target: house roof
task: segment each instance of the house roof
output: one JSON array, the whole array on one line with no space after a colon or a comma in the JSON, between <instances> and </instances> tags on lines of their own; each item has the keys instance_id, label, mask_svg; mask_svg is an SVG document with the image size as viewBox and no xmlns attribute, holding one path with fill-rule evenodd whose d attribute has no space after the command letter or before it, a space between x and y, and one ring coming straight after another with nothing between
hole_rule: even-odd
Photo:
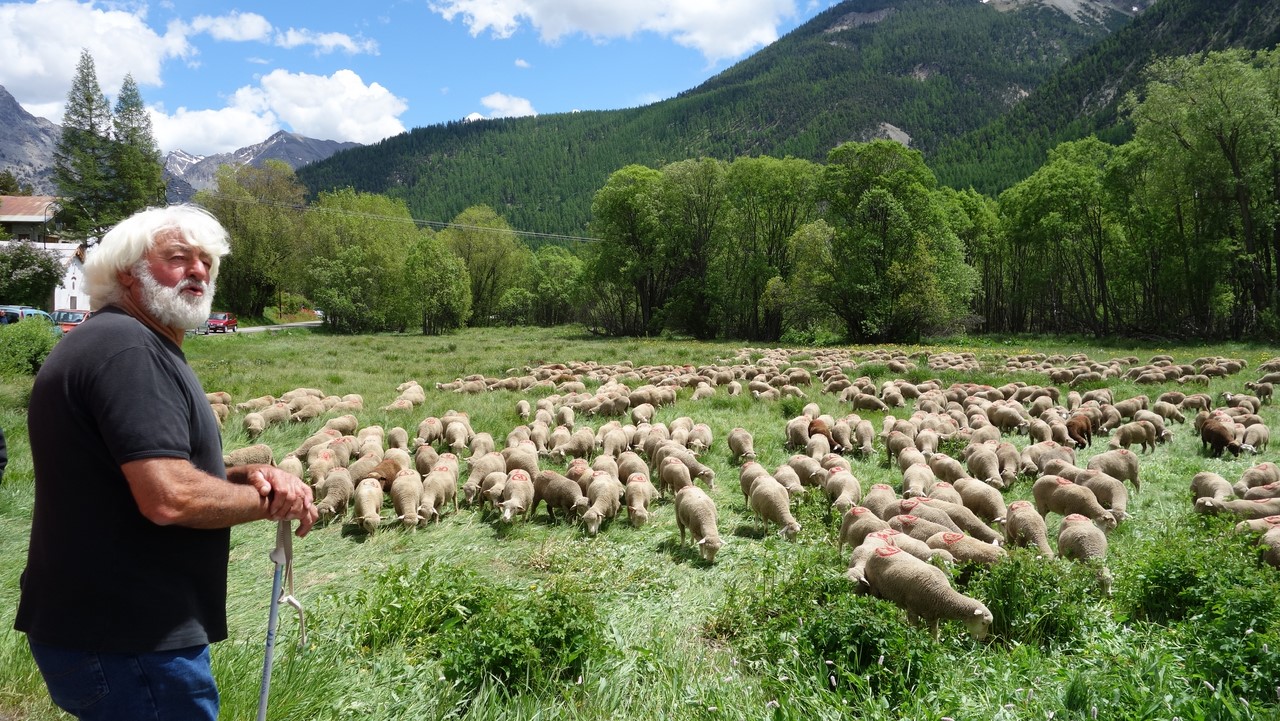
<instances>
[{"instance_id":1,"label":"house roof","mask_svg":"<svg viewBox=\"0 0 1280 721\"><path fill-rule=\"evenodd\" d=\"M0 195L0 222L9 223L42 223L55 212L58 198L51 196L6 196ZM55 206L53 210L49 210L50 206Z\"/></svg>"}]
</instances>

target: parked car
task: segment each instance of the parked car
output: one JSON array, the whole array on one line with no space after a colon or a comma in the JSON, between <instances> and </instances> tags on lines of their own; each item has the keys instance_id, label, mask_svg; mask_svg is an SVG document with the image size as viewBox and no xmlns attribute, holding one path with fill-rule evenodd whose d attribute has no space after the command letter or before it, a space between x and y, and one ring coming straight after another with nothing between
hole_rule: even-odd
<instances>
[{"instance_id":1,"label":"parked car","mask_svg":"<svg viewBox=\"0 0 1280 721\"><path fill-rule=\"evenodd\" d=\"M238 328L238 322L235 314L227 312L213 312L209 316L204 325L202 330L206 334L213 332L237 332Z\"/></svg>"},{"instance_id":2,"label":"parked car","mask_svg":"<svg viewBox=\"0 0 1280 721\"><path fill-rule=\"evenodd\" d=\"M42 310L30 306L12 305L4 305L0 307L0 313L4 316L3 323L16 323L28 318L41 318L48 322L53 327L55 334L60 336L63 332L59 324L55 322L50 314Z\"/></svg>"},{"instance_id":3,"label":"parked car","mask_svg":"<svg viewBox=\"0 0 1280 721\"><path fill-rule=\"evenodd\" d=\"M59 326L64 333L72 329L88 318L89 314L89 310L57 309L52 314L52 318Z\"/></svg>"}]
</instances>

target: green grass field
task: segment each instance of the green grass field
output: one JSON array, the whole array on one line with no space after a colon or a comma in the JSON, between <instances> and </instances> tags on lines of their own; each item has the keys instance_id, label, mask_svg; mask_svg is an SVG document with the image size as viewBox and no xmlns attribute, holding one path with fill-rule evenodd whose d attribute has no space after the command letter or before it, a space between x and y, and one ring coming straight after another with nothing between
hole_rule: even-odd
<instances>
[{"instance_id":1,"label":"green grass field","mask_svg":"<svg viewBox=\"0 0 1280 721\"><path fill-rule=\"evenodd\" d=\"M1276 453L1209 460L1188 426L1172 426L1176 438L1142 458L1143 491L1130 496L1131 519L1111 534L1109 565L1116 578L1112 598L1101 597L1090 569L1016 550L995 569L953 568L955 585L988 604L997 617L991 638L978 643L951 622L936 640L888 602L853 594L835 543L839 522L815 494L796 511L803 528L795 544L765 532L745 507L724 439L735 425L752 431L761 463L772 469L787 459L782 428L803 402L729 398L721 388L713 399L694 403L683 389L676 407L660 409L657 421L687 415L712 427L716 442L702 460L717 471L716 499L725 546L710 566L679 542L671 502L659 501L651 524L635 530L621 516L592 539L577 525L549 524L545 513L506 529L477 510L449 511L440 524L409 531L388 525L369 536L335 522L294 543L296 594L307 608L308 646L297 648L298 624L282 611L270 716L274 719L870 719L1280 719L1280 572L1261 564L1250 540L1232 534L1233 519L1193 515L1188 483L1199 470L1214 470L1229 480ZM653 340L603 340L558 329L474 329L443 337L393 336L332 337L307 330L188 338L183 350L208 391L227 390L237 401L303 386L365 396L361 424L415 429L421 418L457 408L502 445L524 393L499 392L470 396L428 390L426 405L411 412L380 412L406 379L427 387L474 372L499 377L509 368L572 360L699 365L733 357L741 344ZM0 423L9 441L10 463L0 490L0 653L0 719L57 719L20 634L10 631L30 525L33 480L24 421L30 378L0 382ZM229 609L232 638L213 647L225 719L254 718L272 573L273 524L257 522L232 533ZM1015 339L963 341L923 349L974 351L990 370L970 375L943 373L942 381L1048 383L1044 376L1002 372L1003 355L1032 351L1086 353L1095 360L1169 352L1180 362L1217 353L1250 361L1244 373L1212 382L1208 392L1237 391L1276 350L1256 346L1142 347ZM282 457L323 422L269 428L261 438ZM881 454L852 464L863 486L901 481ZM228 450L250 444L234 415L223 433ZM1117 399L1176 388L1112 383ZM814 386L808 398L838 417L848 411ZM1030 497L1029 479L1004 492L1008 500ZM882 365L865 368L877 383L892 377ZM1268 405L1261 415L1275 428L1280 412ZM1106 450L1104 438L1077 458ZM863 413L879 428L883 413Z\"/></svg>"}]
</instances>

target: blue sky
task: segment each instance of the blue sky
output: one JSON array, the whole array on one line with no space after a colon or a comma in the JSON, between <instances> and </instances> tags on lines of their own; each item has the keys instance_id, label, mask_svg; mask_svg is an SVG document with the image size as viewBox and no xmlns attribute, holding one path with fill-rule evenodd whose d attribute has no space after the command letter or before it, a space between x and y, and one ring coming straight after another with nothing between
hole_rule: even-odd
<instances>
[{"instance_id":1,"label":"blue sky","mask_svg":"<svg viewBox=\"0 0 1280 721\"><path fill-rule=\"evenodd\" d=\"M623 108L647 104L692 88L834 4L837 0L317 0L238 4L221 0L168 1L156 3L43 0L0 4L0 83L30 112L58 123L82 47L93 56L100 85L112 103L125 75L132 74L152 115L154 133L163 153L179 148L197 154L225 152L259 142L281 128L317 138L371 143L411 128L471 117L493 117Z\"/></svg>"}]
</instances>

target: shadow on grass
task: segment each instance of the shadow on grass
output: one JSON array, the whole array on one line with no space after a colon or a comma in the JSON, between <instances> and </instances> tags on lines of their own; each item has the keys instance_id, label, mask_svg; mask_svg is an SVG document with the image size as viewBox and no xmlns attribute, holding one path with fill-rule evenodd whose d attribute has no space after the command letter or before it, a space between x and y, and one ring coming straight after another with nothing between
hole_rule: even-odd
<instances>
[{"instance_id":1,"label":"shadow on grass","mask_svg":"<svg viewBox=\"0 0 1280 721\"><path fill-rule=\"evenodd\" d=\"M733 530L731 535L739 538L747 538L756 540L760 540L765 538L767 534L766 530L761 526L756 524L744 524L737 525Z\"/></svg>"},{"instance_id":2,"label":"shadow on grass","mask_svg":"<svg viewBox=\"0 0 1280 721\"><path fill-rule=\"evenodd\" d=\"M710 568L713 564L704 560L699 553L697 545L693 543L680 543L678 536L662 540L655 546L656 550L669 558L675 564L689 564L696 567Z\"/></svg>"}]
</instances>

